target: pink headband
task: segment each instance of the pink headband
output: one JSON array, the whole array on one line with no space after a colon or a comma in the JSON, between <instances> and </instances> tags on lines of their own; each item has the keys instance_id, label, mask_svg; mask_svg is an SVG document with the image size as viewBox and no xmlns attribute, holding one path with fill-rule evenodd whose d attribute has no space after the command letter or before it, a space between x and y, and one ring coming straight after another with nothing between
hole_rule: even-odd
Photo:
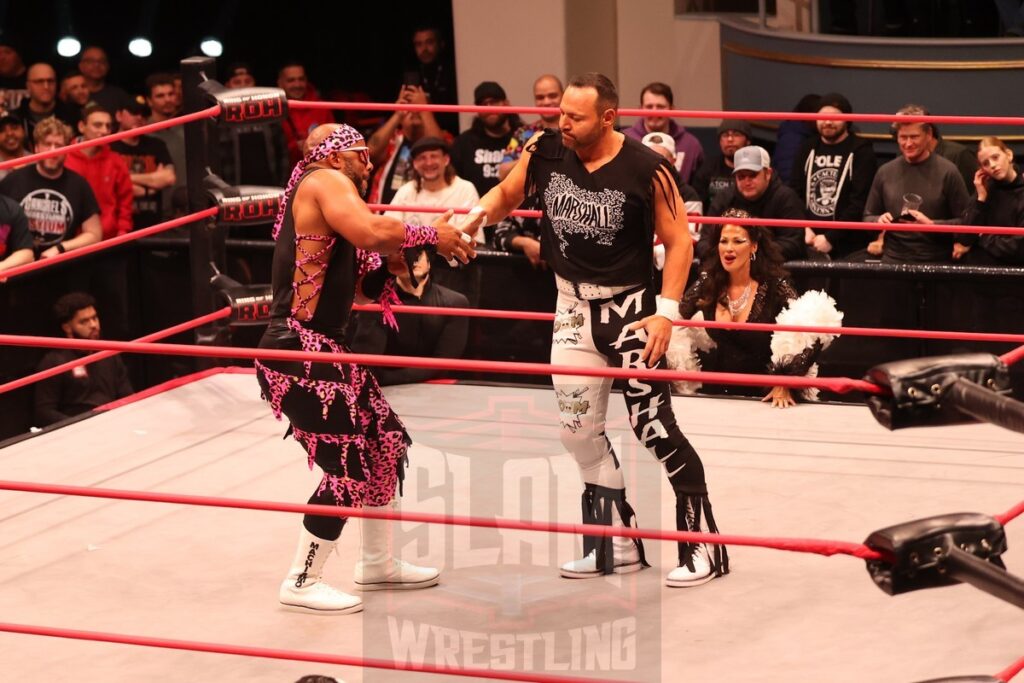
<instances>
[{"instance_id":1,"label":"pink headband","mask_svg":"<svg viewBox=\"0 0 1024 683\"><path fill-rule=\"evenodd\" d=\"M334 152L344 151L353 147L359 142L363 141L363 136L354 128L347 124L340 124L338 128L330 134L297 163L291 175L283 197L276 217L272 235L276 241L286 214L288 200L309 165L322 160Z\"/></svg>"}]
</instances>

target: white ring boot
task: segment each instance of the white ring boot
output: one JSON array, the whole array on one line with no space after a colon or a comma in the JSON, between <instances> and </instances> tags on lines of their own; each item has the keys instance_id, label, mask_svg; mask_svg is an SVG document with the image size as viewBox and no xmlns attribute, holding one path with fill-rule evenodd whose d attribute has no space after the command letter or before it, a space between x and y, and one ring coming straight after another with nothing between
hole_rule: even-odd
<instances>
[{"instance_id":1,"label":"white ring boot","mask_svg":"<svg viewBox=\"0 0 1024 683\"><path fill-rule=\"evenodd\" d=\"M362 553L354 572L354 580L357 590L365 591L382 590L411 590L431 587L439 583L439 570L429 567L420 567L393 557L393 525L400 522L390 520L361 518ZM379 507L366 507L363 509L395 512L399 511L399 502L396 498L390 505Z\"/></svg>"},{"instance_id":2,"label":"white ring boot","mask_svg":"<svg viewBox=\"0 0 1024 683\"><path fill-rule=\"evenodd\" d=\"M610 573L622 574L636 572L647 566L640 541L626 537L584 537L584 558L563 563L560 568L560 575L565 578L578 579L597 578ZM625 499L625 489L611 489L587 483L583 496L583 523L623 527L632 527L635 520L634 512ZM598 552L606 552L606 545L611 545L610 553L611 569L598 568Z\"/></svg>"},{"instance_id":3,"label":"white ring boot","mask_svg":"<svg viewBox=\"0 0 1024 683\"><path fill-rule=\"evenodd\" d=\"M288 575L280 586L279 599L282 605L287 609L300 612L327 615L335 615L356 613L363 610L362 600L358 597L339 591L322 581L323 567L337 542L320 539L312 534L302 526L297 550Z\"/></svg>"},{"instance_id":4,"label":"white ring boot","mask_svg":"<svg viewBox=\"0 0 1024 683\"><path fill-rule=\"evenodd\" d=\"M670 587L690 587L702 585L714 579L715 575L712 571L708 550L706 544L692 544L692 553L688 563L682 563L676 568L669 572L666 578L666 585Z\"/></svg>"}]
</instances>

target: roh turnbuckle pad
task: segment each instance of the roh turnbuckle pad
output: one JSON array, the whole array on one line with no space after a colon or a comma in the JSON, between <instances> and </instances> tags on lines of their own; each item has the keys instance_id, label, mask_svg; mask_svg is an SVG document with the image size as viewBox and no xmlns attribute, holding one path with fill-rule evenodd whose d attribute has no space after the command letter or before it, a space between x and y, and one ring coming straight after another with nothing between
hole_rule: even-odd
<instances>
[{"instance_id":1,"label":"roh turnbuckle pad","mask_svg":"<svg viewBox=\"0 0 1024 683\"><path fill-rule=\"evenodd\" d=\"M228 186L208 187L207 191L218 209L217 220L218 225L227 227L265 224L274 222L278 212L284 192L283 188L268 186Z\"/></svg>"},{"instance_id":2,"label":"roh turnbuckle pad","mask_svg":"<svg viewBox=\"0 0 1024 683\"><path fill-rule=\"evenodd\" d=\"M229 325L251 325L264 324L269 321L273 294L271 286L258 284L250 285L244 285L222 273L211 263L211 268L214 274L210 279L210 285L219 293L231 310Z\"/></svg>"},{"instance_id":3,"label":"roh turnbuckle pad","mask_svg":"<svg viewBox=\"0 0 1024 683\"><path fill-rule=\"evenodd\" d=\"M953 585L961 582L948 575L946 562L954 547L1003 569L1002 554L1006 549L1006 538L1002 525L990 516L978 513L956 513L927 518L897 525L873 532L863 543L886 557L881 560L867 560L867 569L873 580L884 592L893 595L929 588Z\"/></svg>"},{"instance_id":4,"label":"roh turnbuckle pad","mask_svg":"<svg viewBox=\"0 0 1024 683\"><path fill-rule=\"evenodd\" d=\"M288 114L287 96L283 90L279 88L257 86L246 88L227 89L217 81L208 80L199 85L208 97L221 106L218 122L224 124L243 124L282 122Z\"/></svg>"},{"instance_id":5,"label":"roh turnbuckle pad","mask_svg":"<svg viewBox=\"0 0 1024 683\"><path fill-rule=\"evenodd\" d=\"M967 380L987 389L1000 393L1009 391L1009 373L1007 367L994 355L978 353L903 360L876 366L867 373L866 380L890 390L891 396L870 396L866 402L877 421L890 430L915 426L944 425L975 421L943 398L950 387L959 380Z\"/></svg>"},{"instance_id":6,"label":"roh turnbuckle pad","mask_svg":"<svg viewBox=\"0 0 1024 683\"><path fill-rule=\"evenodd\" d=\"M240 285L221 290L222 295L231 309L231 315L229 320L231 325L255 325L266 324L270 318L271 305L273 300L272 291L270 285Z\"/></svg>"}]
</instances>

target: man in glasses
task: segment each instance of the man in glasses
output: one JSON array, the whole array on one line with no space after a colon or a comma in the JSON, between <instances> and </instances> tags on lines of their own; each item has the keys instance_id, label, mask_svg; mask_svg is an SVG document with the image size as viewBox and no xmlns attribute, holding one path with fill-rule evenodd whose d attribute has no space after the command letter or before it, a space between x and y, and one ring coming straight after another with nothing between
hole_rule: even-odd
<instances>
[{"instance_id":1,"label":"man in glasses","mask_svg":"<svg viewBox=\"0 0 1024 683\"><path fill-rule=\"evenodd\" d=\"M31 139L36 124L46 118L54 116L65 123L72 124L76 119L74 113L62 102L57 97L57 80L56 73L51 65L44 63L37 63L28 68L26 78L26 87L28 95L21 103L15 113L23 120L26 131L26 137Z\"/></svg>"},{"instance_id":2,"label":"man in glasses","mask_svg":"<svg viewBox=\"0 0 1024 683\"><path fill-rule=\"evenodd\" d=\"M385 320L393 324L389 301L397 300L396 275L416 274L407 262L417 254L416 247L432 244L442 256L466 262L476 254L468 237L450 225L451 210L428 226L412 226L392 217L372 214L363 200L372 168L367 143L353 127L343 124L322 124L307 137L307 152L292 172L274 227L275 249L272 270L273 299L270 324L260 343L262 348L344 353L348 348L344 333L355 299L381 300ZM373 375L364 368L346 363L306 363L299 361L256 362L258 381L276 416L286 415L291 425L290 431L324 473L309 503L395 510L397 485L403 477L409 438L401 421L387 403ZM287 609L317 614L346 614L362 611L362 599L337 590L322 581L323 566L340 537L346 518L305 515L297 551L278 598ZM391 549L391 525L387 520L362 520L362 559L356 564L355 581L359 590L414 589L437 585L439 571L394 559ZM478 229L479 218L470 227Z\"/></svg>"}]
</instances>

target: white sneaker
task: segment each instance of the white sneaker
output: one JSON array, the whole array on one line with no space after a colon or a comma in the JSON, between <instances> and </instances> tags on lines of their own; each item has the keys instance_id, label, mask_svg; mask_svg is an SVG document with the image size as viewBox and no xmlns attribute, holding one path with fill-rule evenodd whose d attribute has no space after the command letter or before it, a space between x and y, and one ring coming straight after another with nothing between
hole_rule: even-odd
<instances>
[{"instance_id":1,"label":"white sneaker","mask_svg":"<svg viewBox=\"0 0 1024 683\"><path fill-rule=\"evenodd\" d=\"M666 586L681 588L699 586L714 579L716 575L712 571L706 544L697 544L691 556L692 570L684 564L671 571L666 578Z\"/></svg>"},{"instance_id":2,"label":"white sneaker","mask_svg":"<svg viewBox=\"0 0 1024 683\"><path fill-rule=\"evenodd\" d=\"M584 558L567 562L560 567L560 575L565 578L582 579L600 577L606 573L597 569L596 550L593 550ZM612 573L622 574L635 572L640 570L645 566L641 563L638 550L634 546L627 550L623 551L621 557L616 550Z\"/></svg>"},{"instance_id":3,"label":"white sneaker","mask_svg":"<svg viewBox=\"0 0 1024 683\"><path fill-rule=\"evenodd\" d=\"M431 587L439 584L439 571L435 568L418 566L394 557L393 552L393 543L394 525L399 522L383 519L361 518L361 558L356 564L354 572L354 581L357 590L363 591L386 590L413 590ZM395 498L389 505L378 507L367 507L364 509L394 512L399 511L399 501Z\"/></svg>"},{"instance_id":4,"label":"white sneaker","mask_svg":"<svg viewBox=\"0 0 1024 683\"><path fill-rule=\"evenodd\" d=\"M286 609L308 613L330 615L348 614L362 611L363 607L361 599L333 588L322 580L323 568L328 558L335 547L336 542L322 539L315 536L302 527L297 550L288 574L279 588L279 600Z\"/></svg>"},{"instance_id":5,"label":"white sneaker","mask_svg":"<svg viewBox=\"0 0 1024 683\"><path fill-rule=\"evenodd\" d=\"M354 581L357 590L363 591L384 590L412 590L430 587L439 584L439 572L436 568L428 567L421 567L399 559L390 558L382 563L370 564L360 560L355 566Z\"/></svg>"},{"instance_id":6,"label":"white sneaker","mask_svg":"<svg viewBox=\"0 0 1024 683\"><path fill-rule=\"evenodd\" d=\"M291 611L324 615L339 615L356 613L363 610L363 604L361 598L342 592L319 580L312 583L307 582L301 588L295 588L294 581L289 578L282 583L279 593L279 599L284 608Z\"/></svg>"}]
</instances>

